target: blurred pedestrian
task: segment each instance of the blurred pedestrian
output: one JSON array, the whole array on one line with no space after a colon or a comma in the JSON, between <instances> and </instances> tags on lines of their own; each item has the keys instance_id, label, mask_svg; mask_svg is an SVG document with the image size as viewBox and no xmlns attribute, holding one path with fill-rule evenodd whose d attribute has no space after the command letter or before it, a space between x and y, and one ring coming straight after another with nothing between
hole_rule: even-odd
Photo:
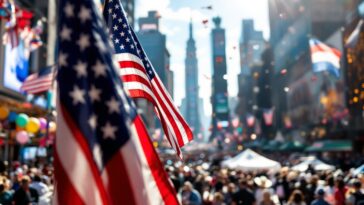
<instances>
[{"instance_id":1,"label":"blurred pedestrian","mask_svg":"<svg viewBox=\"0 0 364 205\"><path fill-rule=\"evenodd\" d=\"M216 192L214 195L214 199L213 200L212 205L226 205L224 202L224 197L220 192Z\"/></svg>"},{"instance_id":2,"label":"blurred pedestrian","mask_svg":"<svg viewBox=\"0 0 364 205\"><path fill-rule=\"evenodd\" d=\"M263 193L267 191L270 192L271 196L274 193L272 188L272 182L265 176L262 176L254 178L254 180L255 184L259 187L255 190L255 197L258 205L260 205L263 200Z\"/></svg>"},{"instance_id":3,"label":"blurred pedestrian","mask_svg":"<svg viewBox=\"0 0 364 205\"><path fill-rule=\"evenodd\" d=\"M354 180L353 181L353 190L348 197L347 202L348 205L364 205L364 194L362 190L361 189L362 184L361 184L360 180L356 179Z\"/></svg>"},{"instance_id":4,"label":"blurred pedestrian","mask_svg":"<svg viewBox=\"0 0 364 205\"><path fill-rule=\"evenodd\" d=\"M312 205L330 205L325 199L325 193L324 189L320 188L316 191L315 196L316 194L316 199L310 204Z\"/></svg>"},{"instance_id":5,"label":"blurred pedestrian","mask_svg":"<svg viewBox=\"0 0 364 205\"><path fill-rule=\"evenodd\" d=\"M294 190L291 195L288 201L287 205L306 205L303 194L302 193L300 190Z\"/></svg>"},{"instance_id":6,"label":"blurred pedestrian","mask_svg":"<svg viewBox=\"0 0 364 205\"><path fill-rule=\"evenodd\" d=\"M21 180L20 187L15 193L13 199L13 204L16 205L25 205L34 204L38 203L39 199L39 196L37 190L31 187L30 186L31 181L29 177L30 176L23 176Z\"/></svg>"},{"instance_id":7,"label":"blurred pedestrian","mask_svg":"<svg viewBox=\"0 0 364 205\"><path fill-rule=\"evenodd\" d=\"M345 205L345 199L347 191L348 190L342 178L338 178L336 181L336 187L334 192L335 204L336 205Z\"/></svg>"},{"instance_id":8,"label":"blurred pedestrian","mask_svg":"<svg viewBox=\"0 0 364 205\"><path fill-rule=\"evenodd\" d=\"M194 189L192 183L188 181L186 181L183 186L181 195L182 197L182 204L187 205L198 205L202 204L202 201L201 196L198 191Z\"/></svg>"},{"instance_id":9,"label":"blurred pedestrian","mask_svg":"<svg viewBox=\"0 0 364 205\"><path fill-rule=\"evenodd\" d=\"M249 183L245 180L247 179L241 179L239 182L239 189L233 196L233 200L232 204L235 205L255 205L256 203L256 199L253 193L247 188L248 184Z\"/></svg>"},{"instance_id":10,"label":"blurred pedestrian","mask_svg":"<svg viewBox=\"0 0 364 205\"><path fill-rule=\"evenodd\" d=\"M2 182L4 183L0 184L0 204L3 205L11 205L12 203L12 194L8 189L7 185L6 184L7 182ZM5 181L7 179L3 180Z\"/></svg>"},{"instance_id":11,"label":"blurred pedestrian","mask_svg":"<svg viewBox=\"0 0 364 205\"><path fill-rule=\"evenodd\" d=\"M265 190L263 193L263 199L260 203L259 205L275 205L275 204L271 198L271 194L269 190Z\"/></svg>"}]
</instances>

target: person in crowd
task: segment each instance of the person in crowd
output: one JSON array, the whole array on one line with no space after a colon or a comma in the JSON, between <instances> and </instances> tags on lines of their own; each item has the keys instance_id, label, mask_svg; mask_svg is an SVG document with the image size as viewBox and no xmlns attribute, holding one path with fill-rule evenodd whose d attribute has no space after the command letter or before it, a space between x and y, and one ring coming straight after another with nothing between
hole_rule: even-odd
<instances>
[{"instance_id":1,"label":"person in crowd","mask_svg":"<svg viewBox=\"0 0 364 205\"><path fill-rule=\"evenodd\" d=\"M306 200L306 204L311 204L311 203L315 198L315 193L317 189L318 185L318 177L317 175L313 175L311 178L310 182L307 186L307 192L305 194Z\"/></svg>"},{"instance_id":2,"label":"person in crowd","mask_svg":"<svg viewBox=\"0 0 364 205\"><path fill-rule=\"evenodd\" d=\"M258 203L260 205L263 200L263 193L267 191L271 193L269 194L272 196L274 192L272 188L271 189L272 185L271 179L270 181L266 176L262 176L258 177L255 177L254 180L255 184L259 187L255 190L255 197L257 201L257 205ZM275 195L274 197L276 197Z\"/></svg>"},{"instance_id":3,"label":"person in crowd","mask_svg":"<svg viewBox=\"0 0 364 205\"><path fill-rule=\"evenodd\" d=\"M226 203L224 201L224 197L220 192L216 192L214 195L214 199L213 200L212 205L226 205Z\"/></svg>"},{"instance_id":4,"label":"person in crowd","mask_svg":"<svg viewBox=\"0 0 364 205\"><path fill-rule=\"evenodd\" d=\"M310 204L312 205L330 205L325 199L325 193L324 189L320 188L316 191L315 196L316 194L316 199Z\"/></svg>"},{"instance_id":5,"label":"person in crowd","mask_svg":"<svg viewBox=\"0 0 364 205\"><path fill-rule=\"evenodd\" d=\"M201 205L202 203L201 196L198 191L194 189L192 183L188 181L186 181L183 186L181 195L182 197L182 204L189 205Z\"/></svg>"},{"instance_id":6,"label":"person in crowd","mask_svg":"<svg viewBox=\"0 0 364 205\"><path fill-rule=\"evenodd\" d=\"M269 190L265 190L263 193L263 199L260 203L259 205L275 205L275 204L271 198L271 192Z\"/></svg>"},{"instance_id":7,"label":"person in crowd","mask_svg":"<svg viewBox=\"0 0 364 205\"><path fill-rule=\"evenodd\" d=\"M224 192L224 202L227 204L231 204L232 202L233 196L236 190L235 184L233 183L229 183L227 187L227 190L225 194Z\"/></svg>"},{"instance_id":8,"label":"person in crowd","mask_svg":"<svg viewBox=\"0 0 364 205\"><path fill-rule=\"evenodd\" d=\"M233 196L232 204L235 205L256 205L256 199L253 193L248 188L248 182L245 180L247 179L241 179L239 182L239 189Z\"/></svg>"},{"instance_id":9,"label":"person in crowd","mask_svg":"<svg viewBox=\"0 0 364 205\"><path fill-rule=\"evenodd\" d=\"M326 178L326 184L324 188L325 194L325 199L328 203L333 204L335 203L335 199L334 195L335 191L335 181L333 176L332 175L328 175Z\"/></svg>"},{"instance_id":10,"label":"person in crowd","mask_svg":"<svg viewBox=\"0 0 364 205\"><path fill-rule=\"evenodd\" d=\"M8 178L3 177L2 181L1 179L0 190L0 204L3 205L11 205L12 203L12 194L9 190L9 183L7 179Z\"/></svg>"},{"instance_id":11,"label":"person in crowd","mask_svg":"<svg viewBox=\"0 0 364 205\"><path fill-rule=\"evenodd\" d=\"M306 205L302 191L301 191L297 189L298 190L294 190L291 195L288 201L287 205Z\"/></svg>"},{"instance_id":12,"label":"person in crowd","mask_svg":"<svg viewBox=\"0 0 364 205\"><path fill-rule=\"evenodd\" d=\"M345 197L348 190L343 179L341 177L336 180L336 185L334 193L335 205L345 205Z\"/></svg>"},{"instance_id":13,"label":"person in crowd","mask_svg":"<svg viewBox=\"0 0 364 205\"><path fill-rule=\"evenodd\" d=\"M347 205L364 205L364 194L362 190L362 185L360 181L361 180L355 179L352 184L353 184L353 189L352 191L349 195L347 199Z\"/></svg>"},{"instance_id":14,"label":"person in crowd","mask_svg":"<svg viewBox=\"0 0 364 205\"><path fill-rule=\"evenodd\" d=\"M13 199L13 204L16 205L28 205L34 203L38 203L39 199L39 196L37 190L29 186L31 182L30 177L25 175L26 176L23 176L21 180L20 187L14 194Z\"/></svg>"},{"instance_id":15,"label":"person in crowd","mask_svg":"<svg viewBox=\"0 0 364 205\"><path fill-rule=\"evenodd\" d=\"M39 176L38 174L34 176L33 181L30 185L30 187L35 188L33 189L37 190L39 197L41 197L47 194L48 194L49 190L48 186L44 183L42 181L40 175Z\"/></svg>"}]
</instances>

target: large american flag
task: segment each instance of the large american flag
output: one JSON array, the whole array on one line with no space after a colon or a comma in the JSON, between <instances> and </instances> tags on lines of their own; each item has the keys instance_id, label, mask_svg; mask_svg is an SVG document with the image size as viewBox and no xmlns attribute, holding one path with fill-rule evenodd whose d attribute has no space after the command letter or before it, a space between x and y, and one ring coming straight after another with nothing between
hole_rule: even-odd
<instances>
[{"instance_id":1,"label":"large american flag","mask_svg":"<svg viewBox=\"0 0 364 205\"><path fill-rule=\"evenodd\" d=\"M93 0L61 0L59 7L59 55L58 60L59 68L57 77L58 85L57 110L57 135L55 147L55 168L56 190L53 204L70 204L74 205L83 204L91 205L126 204L178 204L175 192L147 134L146 130L131 100L124 91L123 86L112 60L111 47L108 43L109 39L105 32L101 16L97 11Z\"/></svg>"},{"instance_id":2,"label":"large american flag","mask_svg":"<svg viewBox=\"0 0 364 205\"><path fill-rule=\"evenodd\" d=\"M106 0L103 14L109 27L110 35L114 45L115 53L114 58L118 63L119 69L119 73L124 83L125 87L133 98L144 98L150 101L155 107L156 112L161 121L162 126L169 142L181 158L182 154L180 148L193 139L192 131L174 104L174 103L168 92L152 66L133 30L128 23L122 6L119 0Z\"/></svg>"}]
</instances>

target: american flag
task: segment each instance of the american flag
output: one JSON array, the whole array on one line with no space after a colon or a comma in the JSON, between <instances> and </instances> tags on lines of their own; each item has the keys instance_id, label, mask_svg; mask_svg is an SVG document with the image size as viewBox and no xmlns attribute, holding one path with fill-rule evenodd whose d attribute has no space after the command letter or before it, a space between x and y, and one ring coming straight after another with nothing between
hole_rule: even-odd
<instances>
[{"instance_id":1,"label":"american flag","mask_svg":"<svg viewBox=\"0 0 364 205\"><path fill-rule=\"evenodd\" d=\"M186 122L176 107L173 101L153 67L145 53L140 43L133 30L128 23L122 6L119 0L107 0L105 3L104 11L103 13L110 31L110 35L114 45L115 51L114 59L118 62L119 68L119 75L121 76L125 86L132 98L144 98L150 101L155 107L157 115L160 119L164 131L170 144L181 158L182 154L180 148L193 139L193 135L191 130Z\"/></svg>"},{"instance_id":2,"label":"american flag","mask_svg":"<svg viewBox=\"0 0 364 205\"><path fill-rule=\"evenodd\" d=\"M74 205L83 204L93 205L100 204L178 204L175 192L154 149L143 124L131 100L126 94L121 81L112 62L111 47L108 42L109 37L105 34L101 15L99 15L93 0L60 0L59 23L58 27L60 30L58 63L59 69L57 76L58 85L57 114L57 135L55 147L55 165L56 193L54 198L55 204L70 204Z\"/></svg>"},{"instance_id":3,"label":"american flag","mask_svg":"<svg viewBox=\"0 0 364 205\"><path fill-rule=\"evenodd\" d=\"M52 88L52 83L54 76L54 66L49 66L47 67L42 69L38 72L31 75L26 78L22 85L20 89L28 94L38 94L47 91Z\"/></svg>"}]
</instances>

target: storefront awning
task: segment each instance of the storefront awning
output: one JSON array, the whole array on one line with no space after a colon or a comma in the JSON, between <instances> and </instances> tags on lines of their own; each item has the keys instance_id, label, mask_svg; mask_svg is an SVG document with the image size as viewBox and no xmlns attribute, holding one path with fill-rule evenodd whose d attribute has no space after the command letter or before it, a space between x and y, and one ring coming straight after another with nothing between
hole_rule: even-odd
<instances>
[{"instance_id":1,"label":"storefront awning","mask_svg":"<svg viewBox=\"0 0 364 205\"><path fill-rule=\"evenodd\" d=\"M316 152L335 151L352 151L352 141L348 140L327 140L325 141L316 142L311 146L307 147L306 150L308 152Z\"/></svg>"}]
</instances>

